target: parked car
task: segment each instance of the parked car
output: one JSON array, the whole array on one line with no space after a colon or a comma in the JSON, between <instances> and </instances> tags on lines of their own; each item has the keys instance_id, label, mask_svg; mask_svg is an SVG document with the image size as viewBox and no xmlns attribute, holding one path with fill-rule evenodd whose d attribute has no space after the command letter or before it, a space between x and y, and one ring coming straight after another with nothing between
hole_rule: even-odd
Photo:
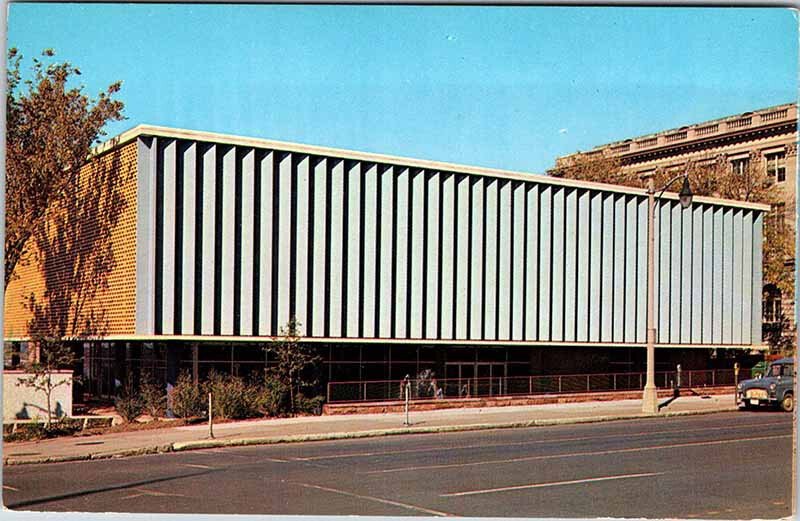
<instances>
[{"instance_id":1,"label":"parked car","mask_svg":"<svg viewBox=\"0 0 800 521\"><path fill-rule=\"evenodd\" d=\"M793 358L784 358L774 361L769 364L764 375L757 378L749 379L738 383L736 391L736 404L743 409L764 405L773 406L780 406L784 411L791 412L794 407L794 393L795 367Z\"/></svg>"}]
</instances>

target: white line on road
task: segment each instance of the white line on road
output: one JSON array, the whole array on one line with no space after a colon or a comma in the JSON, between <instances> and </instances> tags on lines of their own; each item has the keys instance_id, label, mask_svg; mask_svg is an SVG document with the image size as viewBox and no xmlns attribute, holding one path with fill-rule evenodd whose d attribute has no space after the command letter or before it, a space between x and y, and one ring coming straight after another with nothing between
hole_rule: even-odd
<instances>
[{"instance_id":1,"label":"white line on road","mask_svg":"<svg viewBox=\"0 0 800 521\"><path fill-rule=\"evenodd\" d=\"M187 497L182 494L162 492L138 488L132 489L138 492L137 494L133 494L120 498L123 500L128 499L132 499L137 498L143 496L168 497Z\"/></svg>"},{"instance_id":2,"label":"white line on road","mask_svg":"<svg viewBox=\"0 0 800 521\"><path fill-rule=\"evenodd\" d=\"M184 464L180 464L183 466L195 468L204 469L214 469L214 467L208 466L207 465L195 464L186 463Z\"/></svg>"},{"instance_id":3,"label":"white line on road","mask_svg":"<svg viewBox=\"0 0 800 521\"><path fill-rule=\"evenodd\" d=\"M305 483L293 483L303 487L315 489L362 499L395 506L414 511L434 516L447 517L453 515L447 513L429 509L422 507L376 497L357 494L342 490Z\"/></svg>"},{"instance_id":4,"label":"white line on road","mask_svg":"<svg viewBox=\"0 0 800 521\"><path fill-rule=\"evenodd\" d=\"M665 472L660 472L656 473L644 473L609 476L554 482L530 484L487 489L483 489L468 491L441 494L440 497L454 497L493 493L518 490L550 487L579 484L595 482L636 478L649 477L665 474Z\"/></svg>"},{"instance_id":5,"label":"white line on road","mask_svg":"<svg viewBox=\"0 0 800 521\"><path fill-rule=\"evenodd\" d=\"M289 458L294 461L308 461L376 456L428 452L434 452L464 450L478 448L507 447L574 441L586 441L598 439L639 437L651 435L671 434L675 433L682 434L693 432L714 431L722 430L729 431L733 429L757 426L761 428L772 425L789 425L784 422L772 422L761 424L748 424L718 427L710 427L690 429L670 429L658 431L643 431L631 433L620 433L604 435L560 438L518 442L487 444L476 444L460 446L442 447L430 447L389 451L376 451L353 453L346 453Z\"/></svg>"},{"instance_id":6,"label":"white line on road","mask_svg":"<svg viewBox=\"0 0 800 521\"><path fill-rule=\"evenodd\" d=\"M362 472L360 474L381 474L398 472L462 467L514 463L528 461L587 456L593 456L667 449L700 446L738 443L785 438L791 438L792 434L767 436L726 440L718 440L702 442L690 442L675 444L618 449L602 451L577 452L504 459L477 461L477 462L402 467Z\"/></svg>"},{"instance_id":7,"label":"white line on road","mask_svg":"<svg viewBox=\"0 0 800 521\"><path fill-rule=\"evenodd\" d=\"M1 487L5 490L11 490L9 491L19 492L19 489L8 485L6 485L5 484Z\"/></svg>"}]
</instances>

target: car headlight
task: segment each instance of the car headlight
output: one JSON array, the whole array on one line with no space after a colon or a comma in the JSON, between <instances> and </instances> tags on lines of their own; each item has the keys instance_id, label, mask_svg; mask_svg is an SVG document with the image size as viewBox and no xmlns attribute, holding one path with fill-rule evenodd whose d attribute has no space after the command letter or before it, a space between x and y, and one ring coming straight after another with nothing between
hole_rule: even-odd
<instances>
[{"instance_id":1,"label":"car headlight","mask_svg":"<svg viewBox=\"0 0 800 521\"><path fill-rule=\"evenodd\" d=\"M772 392L774 392L776 388L776 384L774 383L773 383L769 385L769 390Z\"/></svg>"},{"instance_id":2,"label":"car headlight","mask_svg":"<svg viewBox=\"0 0 800 521\"><path fill-rule=\"evenodd\" d=\"M740 383L738 384L737 385L737 389L740 390L742 389L742 384Z\"/></svg>"}]
</instances>

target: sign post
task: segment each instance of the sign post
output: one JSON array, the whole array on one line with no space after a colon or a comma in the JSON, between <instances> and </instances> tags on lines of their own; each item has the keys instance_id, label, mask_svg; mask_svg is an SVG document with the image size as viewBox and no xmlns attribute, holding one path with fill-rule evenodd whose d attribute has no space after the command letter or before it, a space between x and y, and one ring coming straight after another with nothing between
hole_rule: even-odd
<instances>
[{"instance_id":1,"label":"sign post","mask_svg":"<svg viewBox=\"0 0 800 521\"><path fill-rule=\"evenodd\" d=\"M214 439L213 430L213 422L212 399L212 394L208 392L208 436L210 439Z\"/></svg>"},{"instance_id":2,"label":"sign post","mask_svg":"<svg viewBox=\"0 0 800 521\"><path fill-rule=\"evenodd\" d=\"M405 417L404 426L410 426L409 414L410 392L410 379L408 375L404 378L404 387L403 385L404 393L404 403Z\"/></svg>"}]
</instances>

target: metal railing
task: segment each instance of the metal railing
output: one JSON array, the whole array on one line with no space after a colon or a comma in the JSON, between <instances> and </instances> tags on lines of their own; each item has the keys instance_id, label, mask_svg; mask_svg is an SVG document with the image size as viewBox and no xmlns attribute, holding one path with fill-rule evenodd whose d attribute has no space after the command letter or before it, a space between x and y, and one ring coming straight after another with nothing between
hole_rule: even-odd
<instances>
[{"instance_id":1,"label":"metal railing","mask_svg":"<svg viewBox=\"0 0 800 521\"><path fill-rule=\"evenodd\" d=\"M646 373L641 372L633 373L582 374L539 376L433 379L410 379L411 400L445 398L449 399L574 393L642 390L646 380ZM362 381L329 382L327 386L327 403L401 400L403 394L404 380ZM711 370L683 370L680 376L680 388L691 388L734 385L734 369L715 369ZM656 388L673 388L678 380L678 371L656 372ZM749 374L749 369L741 369L742 374Z\"/></svg>"}]
</instances>

